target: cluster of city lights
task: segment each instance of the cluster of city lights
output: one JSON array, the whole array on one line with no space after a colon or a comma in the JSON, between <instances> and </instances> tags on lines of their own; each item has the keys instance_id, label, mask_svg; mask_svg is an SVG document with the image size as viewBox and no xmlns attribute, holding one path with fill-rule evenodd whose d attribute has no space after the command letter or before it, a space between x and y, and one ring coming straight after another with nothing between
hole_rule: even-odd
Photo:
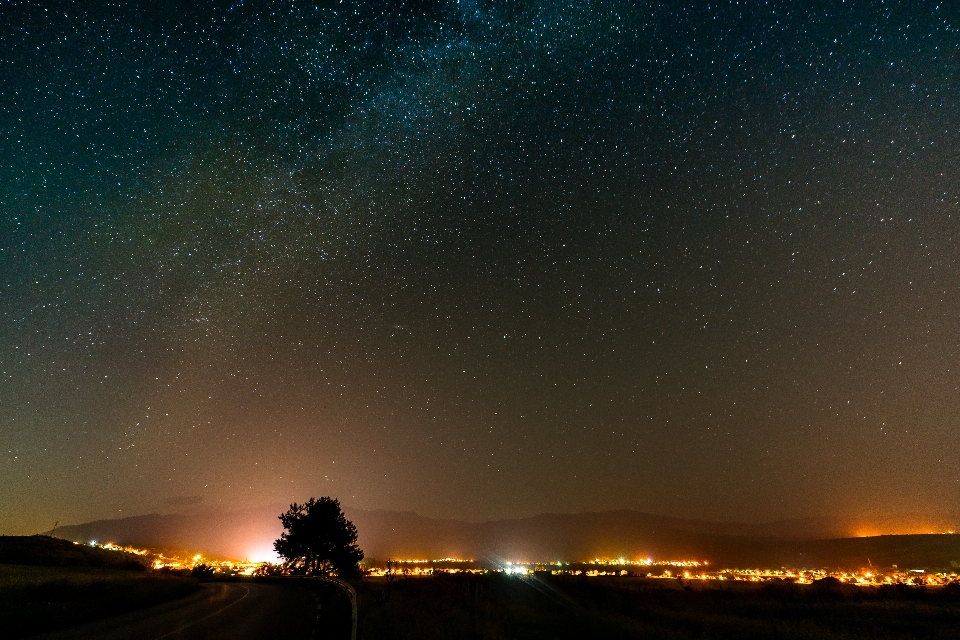
<instances>
[{"instance_id":1,"label":"cluster of city lights","mask_svg":"<svg viewBox=\"0 0 960 640\"><path fill-rule=\"evenodd\" d=\"M922 569L902 570L893 567L892 570L884 572L877 569L862 570L858 572L853 572L818 570L795 570L727 569L719 572L697 576L683 576L684 578L710 580L730 580L756 582L776 582L783 581L801 584L809 584L823 578L832 577L845 584L857 586L876 586L898 584L941 586L957 581L960 576L955 572L928 572Z\"/></svg>"},{"instance_id":2,"label":"cluster of city lights","mask_svg":"<svg viewBox=\"0 0 960 640\"><path fill-rule=\"evenodd\" d=\"M202 565L206 567L216 574L252 576L261 563L246 561L240 562L229 560L207 558L200 554L187 557L174 556L170 557L157 553L153 565L155 569L181 569L192 570L196 567Z\"/></svg>"},{"instance_id":3,"label":"cluster of city lights","mask_svg":"<svg viewBox=\"0 0 960 640\"><path fill-rule=\"evenodd\" d=\"M450 558L443 558L434 560L422 559L405 559L391 560L391 562L402 564L430 564L453 563L461 564L474 562L474 559Z\"/></svg>"},{"instance_id":4,"label":"cluster of city lights","mask_svg":"<svg viewBox=\"0 0 960 640\"><path fill-rule=\"evenodd\" d=\"M956 582L960 577L957 572L928 572L922 569L902 570L895 568L886 572L873 569L856 572L820 570L725 569L713 571L697 570L708 563L698 561L665 561L656 563L600 562L583 563L576 568L564 563L546 564L508 564L501 572L511 575L533 575L544 572L554 575L581 575L590 577L605 576L625 576L636 573L623 568L627 565L689 567L694 570L665 570L660 573L641 573L643 577L654 579L713 581L770 582L787 582L799 584L810 584L822 578L833 577L842 583L857 586L877 586L898 584L940 586Z\"/></svg>"},{"instance_id":5,"label":"cluster of city lights","mask_svg":"<svg viewBox=\"0 0 960 640\"><path fill-rule=\"evenodd\" d=\"M246 561L240 562L205 557L201 554L189 554L185 556L175 555L167 555L158 552L115 544L111 542L101 543L95 539L86 544L105 550L129 553L144 557L151 561L152 568L159 570L193 570L196 566L204 565L214 572L226 575L252 575L261 563ZM83 543L73 542L78 545Z\"/></svg>"},{"instance_id":6,"label":"cluster of city lights","mask_svg":"<svg viewBox=\"0 0 960 640\"><path fill-rule=\"evenodd\" d=\"M368 576L380 577L396 575L409 576L426 576L441 573L486 573L485 569L473 566L474 560L468 559L447 557L433 560L423 559L404 559L390 560L385 566L368 566L365 572Z\"/></svg>"},{"instance_id":7,"label":"cluster of city lights","mask_svg":"<svg viewBox=\"0 0 960 640\"><path fill-rule=\"evenodd\" d=\"M604 559L596 558L587 564L610 566L643 566L647 567L656 566L665 566L689 568L696 568L709 565L709 562L697 560L654 560L650 558L634 560L628 560L624 558L612 559Z\"/></svg>"},{"instance_id":8,"label":"cluster of city lights","mask_svg":"<svg viewBox=\"0 0 960 640\"><path fill-rule=\"evenodd\" d=\"M129 553L140 556L145 556L149 554L149 551L145 549L140 549L128 546L116 545L110 542L103 544L98 543L95 539L87 543L91 546L107 550ZM74 542L75 545L80 545L83 543Z\"/></svg>"},{"instance_id":9,"label":"cluster of city lights","mask_svg":"<svg viewBox=\"0 0 960 640\"><path fill-rule=\"evenodd\" d=\"M443 573L455 574L460 573L483 574L489 571L485 569L472 567L445 567L418 566L411 568L402 568L393 570L382 567L374 567L365 571L365 575L376 577L382 577L392 575L411 577L430 576Z\"/></svg>"},{"instance_id":10,"label":"cluster of city lights","mask_svg":"<svg viewBox=\"0 0 960 640\"><path fill-rule=\"evenodd\" d=\"M507 561L501 567L489 568L466 567L456 568L428 566L435 561L413 560L397 560L396 563L418 565L411 569L394 569L393 573L411 577L432 575L443 572L498 573L515 576L531 576L539 574L585 576L590 577L631 575L657 579L696 581L778 582L810 584L822 578L833 577L842 583L857 586L876 586L898 584L940 586L955 582L960 578L956 572L929 572L919 569L903 570L893 567L889 572L872 569L856 572L822 570L758 569L707 569L709 562L700 560L656 560L649 558L630 560L625 558L609 559L596 558L582 563L557 562L541 563ZM384 576L390 573L389 569L377 567L368 571L369 576ZM637 571L661 567L661 571ZM472 561L445 559L451 561L467 563Z\"/></svg>"},{"instance_id":11,"label":"cluster of city lights","mask_svg":"<svg viewBox=\"0 0 960 640\"><path fill-rule=\"evenodd\" d=\"M637 573L633 568L640 567L654 567L699 568L708 565L708 561L690 560L664 560L656 561L651 558L629 560L625 558L609 559L596 558L592 560L574 565L560 561L549 563L506 562L504 567L498 571L511 575L531 575L539 573L549 573L553 575L620 576L624 576ZM664 571L665 575L672 575L670 571Z\"/></svg>"},{"instance_id":12,"label":"cluster of city lights","mask_svg":"<svg viewBox=\"0 0 960 640\"><path fill-rule=\"evenodd\" d=\"M848 571L773 569L707 569L709 562L700 560L655 560L651 558L631 559L622 558L610 559L596 558L582 563L556 562L543 563L507 561L504 565L490 568L478 566L473 559L447 557L433 560L416 558L391 560L384 566L368 566L365 574L374 577L396 576L413 577L431 576L440 573L498 573L521 577L539 574L588 576L642 576L647 578L689 581L784 582L808 585L826 577L836 578L841 583L856 586L877 586L897 584L940 586L957 582L960 578L957 572L930 572L920 569L902 570L895 566L886 571L873 568L853 572ZM192 570L202 564L216 574L250 576L266 563L246 561L241 562L206 557L201 554L169 555L144 549L93 540L86 544L105 550L128 553L143 557L157 570ZM658 571L640 570L654 568L662 569Z\"/></svg>"}]
</instances>

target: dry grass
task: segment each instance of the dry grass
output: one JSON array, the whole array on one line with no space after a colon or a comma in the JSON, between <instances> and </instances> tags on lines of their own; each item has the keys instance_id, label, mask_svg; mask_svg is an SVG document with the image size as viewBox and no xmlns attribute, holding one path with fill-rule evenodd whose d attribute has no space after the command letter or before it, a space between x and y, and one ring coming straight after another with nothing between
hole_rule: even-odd
<instances>
[{"instance_id":1,"label":"dry grass","mask_svg":"<svg viewBox=\"0 0 960 640\"><path fill-rule=\"evenodd\" d=\"M0 565L0 626L6 638L17 638L113 615L176 598L196 590L197 582L192 579L159 574L147 571L135 571L90 567L51 567L16 565Z\"/></svg>"}]
</instances>

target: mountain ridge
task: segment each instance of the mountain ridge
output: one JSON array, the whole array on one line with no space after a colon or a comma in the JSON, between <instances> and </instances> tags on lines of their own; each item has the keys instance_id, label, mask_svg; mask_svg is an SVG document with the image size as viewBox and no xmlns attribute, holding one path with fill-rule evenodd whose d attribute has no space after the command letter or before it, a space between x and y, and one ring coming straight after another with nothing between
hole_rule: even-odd
<instances>
[{"instance_id":1,"label":"mountain ridge","mask_svg":"<svg viewBox=\"0 0 960 640\"><path fill-rule=\"evenodd\" d=\"M370 559L455 557L479 559L492 563L553 560L575 561L597 557L618 558L694 559L727 566L833 565L883 562L947 566L960 555L940 543L953 536L879 536L886 540L878 547L877 538L850 538L844 523L832 518L786 520L756 525L673 517L628 510L569 513L545 513L527 517L475 522L424 517L412 511L372 510L344 507L344 513L358 527L358 542ZM286 508L280 505L269 505L232 511L214 510L183 514L150 514L57 527L54 536L79 541L99 540L140 547L192 549L224 557L266 559L272 555L272 543L283 530L277 516Z\"/></svg>"}]
</instances>

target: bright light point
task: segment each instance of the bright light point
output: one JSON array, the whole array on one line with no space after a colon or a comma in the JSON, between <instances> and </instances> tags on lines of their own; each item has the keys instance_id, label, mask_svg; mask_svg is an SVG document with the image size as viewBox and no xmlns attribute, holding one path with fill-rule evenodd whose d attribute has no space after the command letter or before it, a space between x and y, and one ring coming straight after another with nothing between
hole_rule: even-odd
<instances>
[{"instance_id":1,"label":"bright light point","mask_svg":"<svg viewBox=\"0 0 960 640\"><path fill-rule=\"evenodd\" d=\"M278 556L272 547L260 547L248 551L247 556L250 561L257 562L281 563L282 559Z\"/></svg>"}]
</instances>

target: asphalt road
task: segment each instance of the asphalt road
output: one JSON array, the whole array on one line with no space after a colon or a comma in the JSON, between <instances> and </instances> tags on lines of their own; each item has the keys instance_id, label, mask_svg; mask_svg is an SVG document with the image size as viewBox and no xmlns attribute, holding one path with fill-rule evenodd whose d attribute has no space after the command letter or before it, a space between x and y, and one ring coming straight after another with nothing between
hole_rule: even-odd
<instances>
[{"instance_id":1,"label":"asphalt road","mask_svg":"<svg viewBox=\"0 0 960 640\"><path fill-rule=\"evenodd\" d=\"M65 629L38 637L43 640L162 640L255 640L272 639L295 640L312 638L317 619L318 602L310 590L295 585L211 582L202 584L199 592L171 602L83 625Z\"/></svg>"}]
</instances>

